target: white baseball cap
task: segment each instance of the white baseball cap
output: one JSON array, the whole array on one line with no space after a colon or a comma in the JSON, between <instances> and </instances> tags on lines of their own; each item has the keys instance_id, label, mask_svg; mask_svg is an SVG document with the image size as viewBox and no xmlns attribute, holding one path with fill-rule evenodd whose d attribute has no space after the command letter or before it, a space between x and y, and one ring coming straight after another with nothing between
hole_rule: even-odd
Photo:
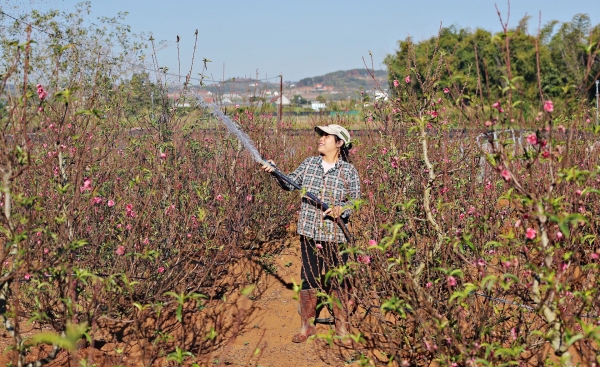
<instances>
[{"instance_id":1,"label":"white baseball cap","mask_svg":"<svg viewBox=\"0 0 600 367\"><path fill-rule=\"evenodd\" d=\"M324 126L318 126L314 129L316 133L321 134L323 133L336 136L342 140L347 147L351 144L350 137L348 130L341 126L336 124L331 124Z\"/></svg>"}]
</instances>

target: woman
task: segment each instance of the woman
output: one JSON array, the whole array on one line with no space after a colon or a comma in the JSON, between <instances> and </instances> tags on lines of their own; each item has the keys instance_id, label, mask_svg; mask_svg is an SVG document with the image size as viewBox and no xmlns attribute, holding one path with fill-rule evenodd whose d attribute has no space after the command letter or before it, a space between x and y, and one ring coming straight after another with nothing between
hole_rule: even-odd
<instances>
[{"instance_id":1,"label":"woman","mask_svg":"<svg viewBox=\"0 0 600 367\"><path fill-rule=\"evenodd\" d=\"M344 337L347 333L347 314L340 290L344 285L334 281L321 284L321 278L329 269L345 264L347 260L347 254L340 255L341 247L348 241L341 229L338 220L346 224L352 211L353 203L360 198L360 182L357 170L347 161L351 143L349 132L340 125L332 124L325 126L319 126L314 129L319 134L318 147L319 156L306 158L301 164L289 177L305 190L313 194L330 208L323 212L309 197L303 196L297 229L300 238L302 259L300 303L301 327L299 331L291 340L296 343L305 342L309 336L315 334L314 320L316 316L317 290L322 285L329 289L333 296L333 310L337 335ZM294 187L279 179L278 184L285 190L292 191ZM274 172L274 162L269 161L273 166L263 165L265 172Z\"/></svg>"}]
</instances>

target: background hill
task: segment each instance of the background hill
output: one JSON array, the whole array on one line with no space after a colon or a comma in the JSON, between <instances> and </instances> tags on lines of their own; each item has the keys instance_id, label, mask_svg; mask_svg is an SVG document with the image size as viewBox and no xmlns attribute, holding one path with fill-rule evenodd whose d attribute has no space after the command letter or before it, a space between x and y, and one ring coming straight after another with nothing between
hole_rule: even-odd
<instances>
[{"instance_id":1,"label":"background hill","mask_svg":"<svg viewBox=\"0 0 600 367\"><path fill-rule=\"evenodd\" d=\"M331 72L321 76L310 77L302 79L296 83L296 87L315 87L318 85L331 86L337 89L348 89L355 90L370 89L374 85L371 77L366 69L353 69L351 70ZM388 72L384 70L375 70L374 73L376 78L380 83L385 84Z\"/></svg>"}]
</instances>

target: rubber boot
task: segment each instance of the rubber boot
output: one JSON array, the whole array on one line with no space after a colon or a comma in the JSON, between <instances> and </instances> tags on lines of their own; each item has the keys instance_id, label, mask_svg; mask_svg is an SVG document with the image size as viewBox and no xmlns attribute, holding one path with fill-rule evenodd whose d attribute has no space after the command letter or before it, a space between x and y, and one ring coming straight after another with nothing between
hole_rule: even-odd
<instances>
[{"instance_id":1,"label":"rubber boot","mask_svg":"<svg viewBox=\"0 0 600 367\"><path fill-rule=\"evenodd\" d=\"M340 338L341 343L345 346L348 346L352 344L352 340L348 336L349 332L348 331L349 326L348 319L348 314L347 307L346 303L339 290L334 290L331 292L332 300L332 307L334 315L336 335Z\"/></svg>"},{"instance_id":2,"label":"rubber boot","mask_svg":"<svg viewBox=\"0 0 600 367\"><path fill-rule=\"evenodd\" d=\"M316 315L317 298L315 289L300 290L300 303L301 325L299 332L292 337L292 342L297 343L305 342L310 336L316 334L316 329L314 325L314 322Z\"/></svg>"}]
</instances>

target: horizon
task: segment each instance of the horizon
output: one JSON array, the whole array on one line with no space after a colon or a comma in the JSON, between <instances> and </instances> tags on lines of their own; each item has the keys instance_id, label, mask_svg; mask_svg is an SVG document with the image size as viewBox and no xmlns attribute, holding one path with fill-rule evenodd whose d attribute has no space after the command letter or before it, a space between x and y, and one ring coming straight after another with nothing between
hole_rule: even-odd
<instances>
[{"instance_id":1,"label":"horizon","mask_svg":"<svg viewBox=\"0 0 600 367\"><path fill-rule=\"evenodd\" d=\"M278 79L281 73L285 82L293 82L334 72L368 68L387 70L383 62L384 58L398 49L398 42L410 36L417 42L436 36L440 27L454 26L467 29L481 28L492 32L499 32L501 28L493 1L461 0L457 1L429 0L416 3L403 4L389 0L380 1L367 8L362 2L354 1L321 3L310 1L300 4L280 4L271 0L253 4L237 1L227 3L197 2L168 8L158 1L121 3L113 0L103 2L91 1L91 14L86 16L87 26L100 16L114 17L120 12L129 12L124 21L135 34L152 35L157 41L166 40L166 47L156 52L160 65L169 67L170 72L177 72L178 66L176 37L180 36L181 68L183 76L189 69L194 41L194 32L198 28L199 36L196 60L209 59L207 75L216 80L228 80L233 78L264 79ZM536 33L538 26L538 12L542 12L542 26L551 20L570 21L577 13L589 14L592 24L600 22L600 9L592 0L584 0L574 4L558 1L535 1L513 1L510 5L509 27L515 27L526 14L530 16L529 33ZM77 2L69 0L27 1L4 1L0 2L0 10L17 17L36 9L43 12L52 9L71 12ZM497 3L505 22L508 14L507 3ZM201 72L201 62L196 61L192 75Z\"/></svg>"}]
</instances>

